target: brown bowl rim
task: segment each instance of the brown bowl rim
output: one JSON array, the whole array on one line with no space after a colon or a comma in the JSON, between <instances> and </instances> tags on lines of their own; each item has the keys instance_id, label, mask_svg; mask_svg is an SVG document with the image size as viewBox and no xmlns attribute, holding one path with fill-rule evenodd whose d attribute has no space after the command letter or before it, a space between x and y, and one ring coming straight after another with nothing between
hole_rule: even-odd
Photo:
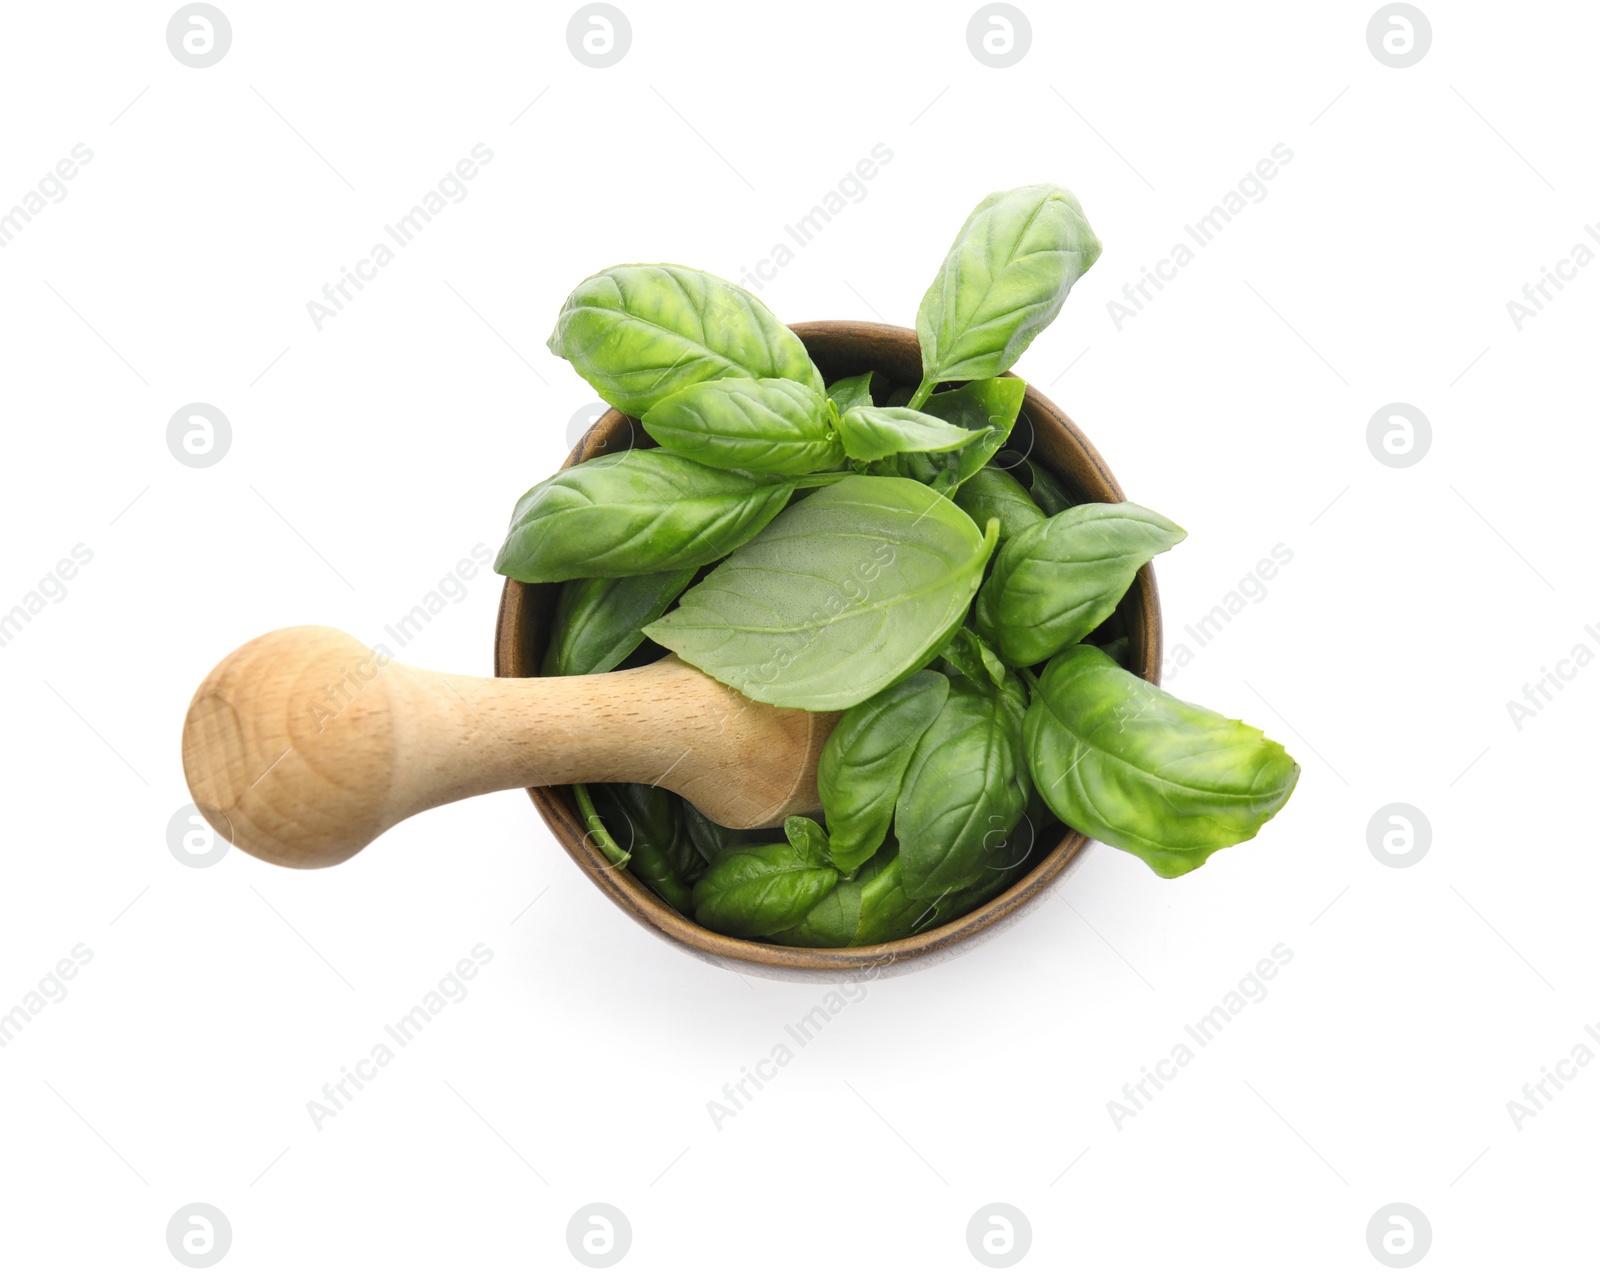
<instances>
[{"instance_id":1,"label":"brown bowl rim","mask_svg":"<svg viewBox=\"0 0 1600 1272\"><path fill-rule=\"evenodd\" d=\"M950 922L917 935L876 945L838 949L810 949L773 945L725 936L700 926L665 903L627 872L614 867L590 840L563 788L533 787L527 789L534 806L567 853L614 903L640 924L681 949L715 965L782 979L842 980L854 975L881 975L926 965L969 949L1011 923L1050 890L1090 841L1071 828L1031 871L996 898ZM539 651L534 648L539 616L534 587L507 579L502 593L495 634L494 669L496 677L537 675ZM1139 674L1152 683L1159 683L1162 643L1160 608L1153 568L1144 566L1119 611L1129 626L1130 646ZM1056 429L1081 456L1102 490L1087 493L1105 503L1124 500L1122 489L1098 451L1073 421L1030 383L1022 406L1035 431ZM852 320L823 320L790 325L805 345L898 344L902 355L918 350L914 329ZM616 408L608 408L567 456L563 469L603 451L607 443L634 426ZM1081 490L1084 484L1052 468L1053 474Z\"/></svg>"}]
</instances>

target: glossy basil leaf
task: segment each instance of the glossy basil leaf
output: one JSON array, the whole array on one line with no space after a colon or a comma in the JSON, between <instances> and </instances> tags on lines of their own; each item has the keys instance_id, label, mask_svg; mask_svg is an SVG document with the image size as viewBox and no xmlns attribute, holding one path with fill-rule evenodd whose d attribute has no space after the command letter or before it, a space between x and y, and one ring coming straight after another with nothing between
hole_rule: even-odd
<instances>
[{"instance_id":1,"label":"glossy basil leaf","mask_svg":"<svg viewBox=\"0 0 1600 1272\"><path fill-rule=\"evenodd\" d=\"M785 818L783 830L790 844L809 859L820 858L826 861L829 855L829 835L816 820L804 816L792 815Z\"/></svg>"},{"instance_id":2,"label":"glossy basil leaf","mask_svg":"<svg viewBox=\"0 0 1600 1272\"><path fill-rule=\"evenodd\" d=\"M810 948L845 948L855 944L862 913L862 887L858 884L842 881L803 916L798 924L767 935L767 940L776 944Z\"/></svg>"},{"instance_id":3,"label":"glossy basil leaf","mask_svg":"<svg viewBox=\"0 0 1600 1272\"><path fill-rule=\"evenodd\" d=\"M901 871L908 896L932 899L970 886L980 879L987 854L1003 843L1023 816L1030 796L1030 784L1022 747L1022 711L1011 695L962 679L952 681L946 704L919 741L906 773L895 812L896 835L901 845Z\"/></svg>"},{"instance_id":4,"label":"glossy basil leaf","mask_svg":"<svg viewBox=\"0 0 1600 1272\"><path fill-rule=\"evenodd\" d=\"M1215 851L1251 838L1284 806L1296 784L1300 768L1281 746L1248 725L1178 699L1119 667L1111 657L1093 646L1077 645L1054 657L1043 674L1026 718L1026 742L1032 776L1049 807L1071 827L1141 857L1160 877L1176 877L1200 866Z\"/></svg>"},{"instance_id":5,"label":"glossy basil leaf","mask_svg":"<svg viewBox=\"0 0 1600 1272\"><path fill-rule=\"evenodd\" d=\"M920 306L916 325L922 353L924 388L949 380L972 380L996 376L1009 369L1037 335L1056 317L1072 285L1099 257L1101 246L1072 193L1056 185L1034 185L991 194L968 217Z\"/></svg>"},{"instance_id":6,"label":"glossy basil leaf","mask_svg":"<svg viewBox=\"0 0 1600 1272\"><path fill-rule=\"evenodd\" d=\"M839 435L846 455L853 460L872 461L903 452L945 452L965 446L974 440L973 433L926 413L905 408L879 408L868 405L853 407L843 413L840 420Z\"/></svg>"},{"instance_id":7,"label":"glossy basil leaf","mask_svg":"<svg viewBox=\"0 0 1600 1272\"><path fill-rule=\"evenodd\" d=\"M640 417L667 396L699 382L729 377L756 379L787 378L823 392L823 381L801 342L753 294L710 274L674 265L622 265L598 273L581 283L564 303L548 345L553 354L568 359L603 399L627 414Z\"/></svg>"},{"instance_id":8,"label":"glossy basil leaf","mask_svg":"<svg viewBox=\"0 0 1600 1272\"><path fill-rule=\"evenodd\" d=\"M1000 553L975 607L976 628L1012 666L1032 666L1084 638L1112 613L1143 564L1184 539L1186 533L1163 516L1127 502L1115 504L1081 504L1014 536Z\"/></svg>"},{"instance_id":9,"label":"glossy basil leaf","mask_svg":"<svg viewBox=\"0 0 1600 1272\"><path fill-rule=\"evenodd\" d=\"M680 912L688 912L690 899L689 885L705 866L693 849L678 811L680 801L664 788L632 783L592 784L587 788L599 813L614 840L630 857L627 869Z\"/></svg>"},{"instance_id":10,"label":"glossy basil leaf","mask_svg":"<svg viewBox=\"0 0 1600 1272\"><path fill-rule=\"evenodd\" d=\"M963 626L957 629L950 641L941 652L941 657L975 684L998 689L1006 685L1008 672L1004 663L975 631Z\"/></svg>"},{"instance_id":11,"label":"glossy basil leaf","mask_svg":"<svg viewBox=\"0 0 1600 1272\"><path fill-rule=\"evenodd\" d=\"M894 478L850 475L795 504L682 596L679 606L651 625L645 634L693 665L757 701L815 711L846 710L927 663L966 614L995 540L980 533L966 513L917 483Z\"/></svg>"},{"instance_id":12,"label":"glossy basil leaf","mask_svg":"<svg viewBox=\"0 0 1600 1272\"><path fill-rule=\"evenodd\" d=\"M709 868L693 890L694 918L703 926L726 935L750 939L764 937L799 923L813 907L837 885L839 873L827 863L825 846L805 835L799 844L790 841L746 847L730 853Z\"/></svg>"},{"instance_id":13,"label":"glossy basil leaf","mask_svg":"<svg viewBox=\"0 0 1600 1272\"><path fill-rule=\"evenodd\" d=\"M643 428L665 449L704 465L764 474L801 475L836 466L846 457L832 407L820 391L792 380L727 378L695 384L660 401L642 417Z\"/></svg>"},{"instance_id":14,"label":"glossy basil leaf","mask_svg":"<svg viewBox=\"0 0 1600 1272\"><path fill-rule=\"evenodd\" d=\"M641 628L659 618L692 580L696 570L692 567L621 578L579 579L562 584L550 637L541 667L541 675L580 675L607 672L619 666L645 640Z\"/></svg>"},{"instance_id":15,"label":"glossy basil leaf","mask_svg":"<svg viewBox=\"0 0 1600 1272\"><path fill-rule=\"evenodd\" d=\"M842 872L852 874L878 850L889 833L904 774L916 744L942 708L949 691L949 679L937 672L921 671L847 710L824 746L818 763L817 784L829 830L833 864Z\"/></svg>"},{"instance_id":16,"label":"glossy basil leaf","mask_svg":"<svg viewBox=\"0 0 1600 1272\"><path fill-rule=\"evenodd\" d=\"M724 827L709 818L690 802L685 799L682 803L683 818L691 843L707 864L714 864L726 854L755 842L755 832Z\"/></svg>"},{"instance_id":17,"label":"glossy basil leaf","mask_svg":"<svg viewBox=\"0 0 1600 1272\"><path fill-rule=\"evenodd\" d=\"M1008 472L990 465L973 474L970 480L954 491L954 500L978 525L984 525L992 517L999 521L999 541L1001 545L1025 530L1044 521L1045 515L1024 487Z\"/></svg>"},{"instance_id":18,"label":"glossy basil leaf","mask_svg":"<svg viewBox=\"0 0 1600 1272\"><path fill-rule=\"evenodd\" d=\"M942 494L951 494L984 467L1009 437L1026 394L1026 383L1015 377L999 377L964 385L957 389L930 396L922 407L923 412L974 433L974 439L960 450L941 454L908 453L891 456L874 464L869 471L876 474L901 476L927 484Z\"/></svg>"},{"instance_id":19,"label":"glossy basil leaf","mask_svg":"<svg viewBox=\"0 0 1600 1272\"><path fill-rule=\"evenodd\" d=\"M649 449L602 456L565 469L528 491L517 504L506 540L494 564L497 572L526 583L554 582L581 577L620 577L702 566L717 560L745 542L782 511L795 487L791 480L762 478L707 467L662 450Z\"/></svg>"},{"instance_id":20,"label":"glossy basil leaf","mask_svg":"<svg viewBox=\"0 0 1600 1272\"><path fill-rule=\"evenodd\" d=\"M876 372L868 371L859 375L838 380L827 388L826 395L834 404L841 416L850 409L859 406L871 406L875 403L872 392L874 380L883 380Z\"/></svg>"}]
</instances>

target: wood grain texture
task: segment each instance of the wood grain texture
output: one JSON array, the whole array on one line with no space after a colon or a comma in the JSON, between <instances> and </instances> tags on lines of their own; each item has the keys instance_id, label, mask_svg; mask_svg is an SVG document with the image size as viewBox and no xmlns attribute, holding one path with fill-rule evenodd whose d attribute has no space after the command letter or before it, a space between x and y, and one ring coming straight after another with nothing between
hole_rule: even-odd
<instances>
[{"instance_id":1,"label":"wood grain texture","mask_svg":"<svg viewBox=\"0 0 1600 1272\"><path fill-rule=\"evenodd\" d=\"M334 628L296 626L258 637L224 659L203 682L190 705L183 736L183 764L194 802L215 828L234 844L267 862L296 867L328 866L346 859L394 824L427 809L489 791L580 782L640 782L660 785L682 794L723 824L740 828L778 826L787 814L819 811L815 765L837 717L759 705L671 656L642 668L594 676L517 680L444 675L394 662Z\"/></svg>"},{"instance_id":2,"label":"wood grain texture","mask_svg":"<svg viewBox=\"0 0 1600 1272\"><path fill-rule=\"evenodd\" d=\"M1081 856L1088 837L1070 829L1027 875L1000 896L953 922L904 940L851 949L797 949L732 938L703 929L668 906L626 871L613 868L587 835L566 789L537 785L528 791L536 808L569 855L624 912L680 950L718 966L774 979L834 983L846 978L871 979L930 966L995 935L1040 901ZM1118 502L1126 498L1105 461L1068 416L1030 385L1010 444L1050 470L1077 501ZM921 374L920 353L913 329L852 321L822 321L791 325L828 381L876 369L897 385L916 386ZM502 677L537 677L558 587L507 582L503 592L495 640L495 673ZM1162 654L1160 610L1153 568L1147 564L1103 630L1108 637L1129 636L1131 667L1150 683L1159 683ZM652 442L635 421L611 409L585 435L563 466Z\"/></svg>"}]
</instances>

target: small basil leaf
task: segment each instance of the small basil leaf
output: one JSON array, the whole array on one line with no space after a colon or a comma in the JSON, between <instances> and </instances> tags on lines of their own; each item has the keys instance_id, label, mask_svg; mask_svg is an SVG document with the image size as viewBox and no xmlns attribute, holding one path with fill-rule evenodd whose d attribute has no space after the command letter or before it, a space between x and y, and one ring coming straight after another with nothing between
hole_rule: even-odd
<instances>
[{"instance_id":1,"label":"small basil leaf","mask_svg":"<svg viewBox=\"0 0 1600 1272\"><path fill-rule=\"evenodd\" d=\"M873 405L872 387L874 379L883 379L875 372L868 371L859 375L838 380L827 388L827 396L834 404L841 415L853 407Z\"/></svg>"},{"instance_id":2,"label":"small basil leaf","mask_svg":"<svg viewBox=\"0 0 1600 1272\"><path fill-rule=\"evenodd\" d=\"M903 452L941 452L954 450L974 442L974 434L926 413L905 408L879 408L868 405L852 407L842 414L839 432L845 452L852 460L872 461Z\"/></svg>"},{"instance_id":3,"label":"small basil leaf","mask_svg":"<svg viewBox=\"0 0 1600 1272\"><path fill-rule=\"evenodd\" d=\"M826 849L806 840L802 847L790 842L759 845L733 851L709 868L693 890L694 919L703 926L727 935L744 938L762 938L795 925L838 883L839 873L826 863Z\"/></svg>"},{"instance_id":4,"label":"small basil leaf","mask_svg":"<svg viewBox=\"0 0 1600 1272\"><path fill-rule=\"evenodd\" d=\"M974 608L977 629L1012 666L1032 666L1084 638L1113 612L1141 565L1184 539L1185 532L1162 516L1132 503L1079 505L1018 534L1002 550Z\"/></svg>"},{"instance_id":5,"label":"small basil leaf","mask_svg":"<svg viewBox=\"0 0 1600 1272\"><path fill-rule=\"evenodd\" d=\"M980 636L969 628L960 627L940 654L943 658L975 684L999 689L1007 683L1007 667Z\"/></svg>"},{"instance_id":6,"label":"small basil leaf","mask_svg":"<svg viewBox=\"0 0 1600 1272\"><path fill-rule=\"evenodd\" d=\"M1072 498L1063 485L1043 466L1030 458L1026 461L1030 479L1030 495L1047 516L1054 516L1076 505L1078 501Z\"/></svg>"},{"instance_id":7,"label":"small basil leaf","mask_svg":"<svg viewBox=\"0 0 1600 1272\"><path fill-rule=\"evenodd\" d=\"M930 396L921 408L925 413L973 432L973 440L958 452L938 454L912 453L893 455L873 464L869 471L875 474L900 476L929 485L942 494L951 494L987 464L1008 438L1019 413L1028 386L1017 377L998 377L965 385L957 389Z\"/></svg>"},{"instance_id":8,"label":"small basil leaf","mask_svg":"<svg viewBox=\"0 0 1600 1272\"><path fill-rule=\"evenodd\" d=\"M1049 807L1071 827L1142 858L1161 877L1173 878L1201 866L1214 851L1249 839L1285 805L1296 784L1300 768L1282 747L1251 726L1177 699L1118 666L1110 656L1091 646L1077 645L1056 656L1044 672L1026 719L1026 741L1033 778Z\"/></svg>"},{"instance_id":9,"label":"small basil leaf","mask_svg":"<svg viewBox=\"0 0 1600 1272\"><path fill-rule=\"evenodd\" d=\"M938 672L922 671L847 710L824 746L818 764L817 785L828 824L833 864L842 872L852 874L880 848L889 831L905 771L918 740L942 708L949 691L949 680Z\"/></svg>"},{"instance_id":10,"label":"small basil leaf","mask_svg":"<svg viewBox=\"0 0 1600 1272\"><path fill-rule=\"evenodd\" d=\"M572 580L562 585L549 641L541 667L541 675L585 675L609 671L619 666L644 640L642 627L658 619L692 580L696 570L692 567L627 577Z\"/></svg>"},{"instance_id":11,"label":"small basil leaf","mask_svg":"<svg viewBox=\"0 0 1600 1272\"><path fill-rule=\"evenodd\" d=\"M965 616L993 545L961 510L917 483L894 478L849 475L792 506L682 596L679 606L651 625L645 634L700 669L757 701L815 711L843 710L856 705L926 663Z\"/></svg>"},{"instance_id":12,"label":"small basil leaf","mask_svg":"<svg viewBox=\"0 0 1600 1272\"><path fill-rule=\"evenodd\" d=\"M579 577L619 577L701 566L717 560L746 541L782 511L795 485L791 481L761 478L707 467L659 449L602 456L563 470L528 491L517 504L506 540L494 565L497 572L526 583L556 582Z\"/></svg>"},{"instance_id":13,"label":"small basil leaf","mask_svg":"<svg viewBox=\"0 0 1600 1272\"><path fill-rule=\"evenodd\" d=\"M935 898L970 886L980 880L988 854L1004 843L1025 812L1031 789L1022 747L1022 715L1013 697L962 679L951 682L950 694L941 712L920 739L905 776L894 817L906 894L916 898Z\"/></svg>"},{"instance_id":14,"label":"small basil leaf","mask_svg":"<svg viewBox=\"0 0 1600 1272\"><path fill-rule=\"evenodd\" d=\"M918 310L917 330L922 352L924 389L947 380L970 380L996 376L1009 369L1038 333L1055 318L1072 286L1096 261L1102 248L1072 193L1056 185L1034 185L989 195L968 217Z\"/></svg>"},{"instance_id":15,"label":"small basil leaf","mask_svg":"<svg viewBox=\"0 0 1600 1272\"><path fill-rule=\"evenodd\" d=\"M812 387L791 380L726 378L690 386L660 401L643 416L643 427L661 446L681 456L709 466L764 474L801 475L838 465L846 457L827 397Z\"/></svg>"},{"instance_id":16,"label":"small basil leaf","mask_svg":"<svg viewBox=\"0 0 1600 1272\"><path fill-rule=\"evenodd\" d=\"M566 300L548 345L553 354L568 359L606 402L638 418L668 395L701 381L727 377L792 379L822 392L822 378L798 338L749 292L712 275L674 265L622 265L585 279Z\"/></svg>"},{"instance_id":17,"label":"small basil leaf","mask_svg":"<svg viewBox=\"0 0 1600 1272\"><path fill-rule=\"evenodd\" d=\"M815 820L804 816L792 815L785 818L783 827L786 837L792 846L809 860L828 861L829 835Z\"/></svg>"},{"instance_id":18,"label":"small basil leaf","mask_svg":"<svg viewBox=\"0 0 1600 1272\"><path fill-rule=\"evenodd\" d=\"M1002 545L1023 531L1045 520L1045 515L1026 490L1010 473L991 465L974 474L971 479L956 490L953 501L979 524L984 524L992 517L999 521L999 541Z\"/></svg>"}]
</instances>

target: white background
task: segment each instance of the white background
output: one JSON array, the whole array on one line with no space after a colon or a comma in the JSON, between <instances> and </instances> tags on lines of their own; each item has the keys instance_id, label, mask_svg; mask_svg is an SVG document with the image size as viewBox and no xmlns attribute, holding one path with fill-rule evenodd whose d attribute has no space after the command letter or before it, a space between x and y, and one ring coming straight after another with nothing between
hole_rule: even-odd
<instances>
[{"instance_id":1,"label":"white background","mask_svg":"<svg viewBox=\"0 0 1600 1272\"><path fill-rule=\"evenodd\" d=\"M0 610L18 602L78 542L94 559L0 654L7 816L0 884L0 1012L12 1008L80 941L94 958L0 1054L0 1194L8 1267L168 1269L167 1219L196 1200L221 1207L234 1228L225 1268L573 1267L564 1232L575 1209L605 1200L631 1220L629 1267L975 1266L963 1235L975 1209L1005 1200L1031 1219L1030 1267L1377 1268L1364 1234L1373 1212L1398 1200L1429 1216L1433 1267L1565 1266L1588 1255L1599 1069L1592 1065L1519 1130L1506 1106L1600 1022L1593 954L1593 666L1519 731L1505 706L1600 623L1589 534L1596 454L1592 370L1600 268L1587 268L1518 332L1505 306L1599 222L1593 6L1426 4L1433 47L1409 70L1381 66L1365 41L1373 4L1025 5L1034 43L1012 69L981 66L965 43L973 4L624 2L633 46L614 68L586 68L567 49L567 5L345 6L225 1L234 43L220 64L190 70L167 51L165 5L11 6L0 60L0 207L11 206L80 141L94 159L0 254L0 416L5 420ZM738 1115L715 1129L706 1107L826 992L702 967L629 922L582 878L516 791L426 814L336 870L290 874L233 852L207 870L174 860L165 827L186 800L177 737L190 692L216 659L267 628L321 621L375 641L479 543L496 548L513 501L566 453L568 420L594 394L543 346L562 298L585 275L618 261L679 261L735 278L881 141L894 159L761 295L783 319L879 318L905 325L968 208L993 188L1055 180L1078 193L1106 252L1017 368L1078 420L1134 498L1185 525L1191 537L1158 564L1170 648L1279 542L1294 560L1171 684L1178 693L1264 726L1305 768L1294 801L1256 840L1173 882L1102 846L1022 923L959 961L872 985ZM451 207L320 332L305 307L480 141L495 157ZM320 1130L306 1107L480 941L494 959L413 1045ZM1106 306L1280 142L1295 156L1253 204L1119 332ZM1106 1108L1279 942L1294 960L1193 1064L1120 1130ZM438 669L488 674L498 581L484 573L403 654ZM234 442L214 468L185 468L166 449L168 417L197 400L226 413ZM1396 400L1427 414L1434 442L1420 464L1387 468L1366 447L1368 418ZM1432 851L1404 870L1368 852L1368 819L1395 800L1426 813Z\"/></svg>"}]
</instances>

